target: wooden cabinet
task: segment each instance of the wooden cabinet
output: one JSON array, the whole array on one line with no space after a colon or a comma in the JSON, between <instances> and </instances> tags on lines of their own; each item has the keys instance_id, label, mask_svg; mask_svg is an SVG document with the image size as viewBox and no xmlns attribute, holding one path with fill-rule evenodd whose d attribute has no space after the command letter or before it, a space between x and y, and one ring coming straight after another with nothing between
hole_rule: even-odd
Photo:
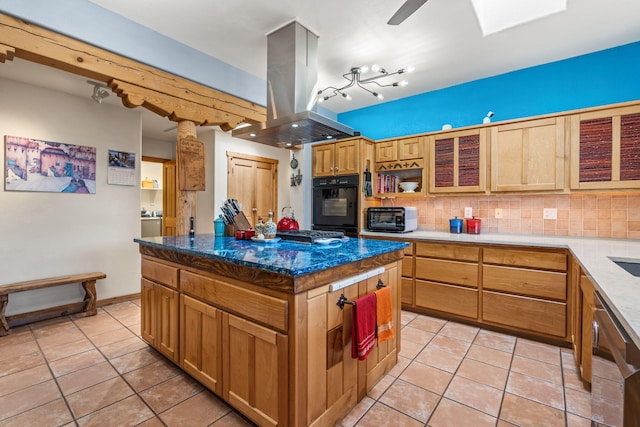
<instances>
[{"instance_id":1,"label":"wooden cabinet","mask_svg":"<svg viewBox=\"0 0 640 427\"><path fill-rule=\"evenodd\" d=\"M493 323L540 335L569 340L567 324L567 255L563 253L529 250L519 250L503 248L483 248L482 284L482 321Z\"/></svg>"},{"instance_id":2,"label":"wooden cabinet","mask_svg":"<svg viewBox=\"0 0 640 427\"><path fill-rule=\"evenodd\" d=\"M401 303L410 306L414 304L414 288L415 284L414 275L415 277L414 268L414 243L409 242L409 246L405 248L401 274Z\"/></svg>"},{"instance_id":3,"label":"wooden cabinet","mask_svg":"<svg viewBox=\"0 0 640 427\"><path fill-rule=\"evenodd\" d=\"M222 340L222 312L216 308L183 294L180 298L180 351L181 365L184 370L208 388L218 394L222 394L222 351L224 347Z\"/></svg>"},{"instance_id":4,"label":"wooden cabinet","mask_svg":"<svg viewBox=\"0 0 640 427\"><path fill-rule=\"evenodd\" d=\"M640 135L640 104L586 112L571 116L571 189L601 189L640 188Z\"/></svg>"},{"instance_id":5,"label":"wooden cabinet","mask_svg":"<svg viewBox=\"0 0 640 427\"><path fill-rule=\"evenodd\" d=\"M238 200L250 224L256 224L259 216L266 220L269 210L277 214L277 160L237 153L227 152L228 162L228 186L227 193L229 198Z\"/></svg>"},{"instance_id":6,"label":"wooden cabinet","mask_svg":"<svg viewBox=\"0 0 640 427\"><path fill-rule=\"evenodd\" d=\"M406 138L382 141L375 144L375 166L376 178L374 184L374 191L378 197L397 196L418 196L426 194L426 164L425 153L426 137L409 137ZM412 192L405 192L399 185L403 182L413 182L417 184L417 188Z\"/></svg>"},{"instance_id":7,"label":"wooden cabinet","mask_svg":"<svg viewBox=\"0 0 640 427\"><path fill-rule=\"evenodd\" d=\"M177 283L177 269L143 258L142 263L141 296L141 334L143 339L175 363L179 363L178 338L179 321L178 317L179 307L179 295L176 289Z\"/></svg>"},{"instance_id":8,"label":"wooden cabinet","mask_svg":"<svg viewBox=\"0 0 640 427\"><path fill-rule=\"evenodd\" d=\"M437 243L415 242L415 303L416 307L476 320L478 319L478 295L479 259L480 249L475 247Z\"/></svg>"},{"instance_id":9,"label":"wooden cabinet","mask_svg":"<svg viewBox=\"0 0 640 427\"><path fill-rule=\"evenodd\" d=\"M580 370L582 379L590 383L592 379L592 357L593 335L592 322L593 324L595 310L594 293L595 289L590 279L583 274L580 277L579 286L580 290L579 294L581 298L581 311L580 316L581 322L580 359Z\"/></svg>"},{"instance_id":10,"label":"wooden cabinet","mask_svg":"<svg viewBox=\"0 0 640 427\"><path fill-rule=\"evenodd\" d=\"M287 336L239 317L225 313L223 323L224 347L223 364L223 398L260 426L278 426L287 424L288 400L288 347Z\"/></svg>"},{"instance_id":11,"label":"wooden cabinet","mask_svg":"<svg viewBox=\"0 0 640 427\"><path fill-rule=\"evenodd\" d=\"M313 177L333 176L340 175L358 174L360 171L360 139L351 139L347 140L328 143L323 143L312 145L312 163Z\"/></svg>"},{"instance_id":12,"label":"wooden cabinet","mask_svg":"<svg viewBox=\"0 0 640 427\"><path fill-rule=\"evenodd\" d=\"M565 142L565 117L560 117L547 118L492 126L491 131L491 192L523 191L562 190L564 186Z\"/></svg>"},{"instance_id":13,"label":"wooden cabinet","mask_svg":"<svg viewBox=\"0 0 640 427\"><path fill-rule=\"evenodd\" d=\"M489 128L481 128L450 132L428 136L428 140L430 164L429 171L429 192L434 193L484 192L486 188L486 159Z\"/></svg>"}]
</instances>

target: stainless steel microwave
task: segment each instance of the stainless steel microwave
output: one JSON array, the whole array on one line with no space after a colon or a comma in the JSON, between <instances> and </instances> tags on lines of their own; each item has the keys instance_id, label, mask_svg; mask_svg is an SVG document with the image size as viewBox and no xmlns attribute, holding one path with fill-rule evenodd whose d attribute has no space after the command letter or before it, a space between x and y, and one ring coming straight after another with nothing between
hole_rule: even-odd
<instances>
[{"instance_id":1,"label":"stainless steel microwave","mask_svg":"<svg viewBox=\"0 0 640 427\"><path fill-rule=\"evenodd\" d=\"M367 211L367 228L369 231L388 232L408 232L418 229L417 212L417 208L413 207L370 207Z\"/></svg>"}]
</instances>

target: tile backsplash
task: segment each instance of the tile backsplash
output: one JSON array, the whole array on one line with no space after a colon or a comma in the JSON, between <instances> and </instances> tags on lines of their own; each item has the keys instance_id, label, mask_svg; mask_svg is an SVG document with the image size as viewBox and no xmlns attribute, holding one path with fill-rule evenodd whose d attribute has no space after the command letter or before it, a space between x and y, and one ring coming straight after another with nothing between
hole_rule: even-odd
<instances>
[{"instance_id":1,"label":"tile backsplash","mask_svg":"<svg viewBox=\"0 0 640 427\"><path fill-rule=\"evenodd\" d=\"M414 206L418 208L419 229L440 230L449 230L449 219L455 216L463 219L465 207L471 207L474 215L482 220L481 228L482 232L493 232L523 234L537 234L613 238L640 239L640 192L628 192L624 193L597 193L550 195L504 195L458 196L437 196L424 199L387 199L382 202L386 206ZM557 208L557 219L543 219L544 208ZM496 209L502 209L502 218L495 218Z\"/></svg>"}]
</instances>

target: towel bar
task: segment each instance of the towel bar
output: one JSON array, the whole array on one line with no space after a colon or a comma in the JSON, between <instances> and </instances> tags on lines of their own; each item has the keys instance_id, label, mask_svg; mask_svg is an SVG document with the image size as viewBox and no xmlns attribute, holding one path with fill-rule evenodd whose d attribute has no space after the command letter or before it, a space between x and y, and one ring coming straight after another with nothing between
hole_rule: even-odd
<instances>
[{"instance_id":1,"label":"towel bar","mask_svg":"<svg viewBox=\"0 0 640 427\"><path fill-rule=\"evenodd\" d=\"M348 300L344 295L345 294L341 294L337 302L337 307L338 305L340 309L344 309L344 304L356 305L355 302L349 301ZM377 283L376 288L378 290L386 286L383 281L380 278Z\"/></svg>"}]
</instances>

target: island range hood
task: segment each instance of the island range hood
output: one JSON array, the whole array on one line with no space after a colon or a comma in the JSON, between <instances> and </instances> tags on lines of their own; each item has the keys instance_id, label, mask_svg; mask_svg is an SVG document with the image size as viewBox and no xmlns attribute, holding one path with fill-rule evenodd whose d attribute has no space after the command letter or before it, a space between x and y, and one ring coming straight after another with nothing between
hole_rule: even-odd
<instances>
[{"instance_id":1,"label":"island range hood","mask_svg":"<svg viewBox=\"0 0 640 427\"><path fill-rule=\"evenodd\" d=\"M232 136L256 142L279 147L285 147L314 142L333 140L353 136L354 130L312 110L315 106L317 89L317 43L318 37L296 21L294 21L267 35L268 42L267 61L267 123L260 123L234 130Z\"/></svg>"}]
</instances>

